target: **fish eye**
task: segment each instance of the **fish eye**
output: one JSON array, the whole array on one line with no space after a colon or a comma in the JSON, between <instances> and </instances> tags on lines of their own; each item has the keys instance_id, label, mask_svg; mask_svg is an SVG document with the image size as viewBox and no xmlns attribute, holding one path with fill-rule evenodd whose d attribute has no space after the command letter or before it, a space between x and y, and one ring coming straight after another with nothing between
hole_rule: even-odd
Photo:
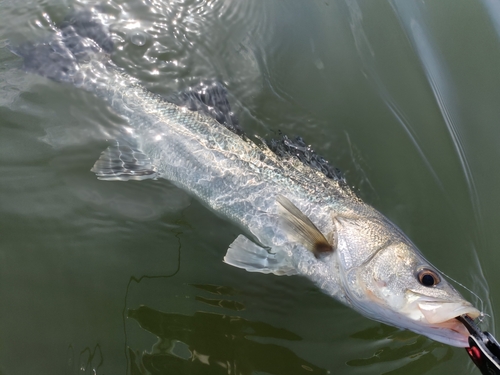
<instances>
[{"instance_id":1,"label":"fish eye","mask_svg":"<svg viewBox=\"0 0 500 375\"><path fill-rule=\"evenodd\" d=\"M423 269L419 270L417 276L418 279L421 284L427 287L431 287L436 285L440 283L440 279L436 272L432 270L423 268L425 269Z\"/></svg>"}]
</instances>

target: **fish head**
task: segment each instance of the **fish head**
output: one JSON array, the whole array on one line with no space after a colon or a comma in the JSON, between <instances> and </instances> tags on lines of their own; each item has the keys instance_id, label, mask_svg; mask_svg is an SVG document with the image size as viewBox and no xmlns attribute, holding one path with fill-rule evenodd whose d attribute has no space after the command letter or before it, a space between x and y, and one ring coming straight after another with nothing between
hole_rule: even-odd
<instances>
[{"instance_id":1,"label":"fish head","mask_svg":"<svg viewBox=\"0 0 500 375\"><path fill-rule=\"evenodd\" d=\"M443 343L460 347L467 347L469 334L465 326L455 318L465 314L474 319L480 315L480 311L462 297L448 282L439 271L428 262L409 239L397 227L381 215L370 218L360 218L338 217L334 218L336 237L336 250L340 263L340 270L347 300L351 303L352 307L370 318L395 326L408 329Z\"/></svg>"}]
</instances>

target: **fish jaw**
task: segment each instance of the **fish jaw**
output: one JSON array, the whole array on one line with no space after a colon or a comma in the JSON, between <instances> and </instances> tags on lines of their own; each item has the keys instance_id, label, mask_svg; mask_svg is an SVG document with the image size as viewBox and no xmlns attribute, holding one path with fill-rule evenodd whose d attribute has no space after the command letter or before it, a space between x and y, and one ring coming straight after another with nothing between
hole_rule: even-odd
<instances>
[{"instance_id":1,"label":"fish jaw","mask_svg":"<svg viewBox=\"0 0 500 375\"><path fill-rule=\"evenodd\" d=\"M386 309L379 305L374 310L373 306L369 309L363 309L362 313L378 321L401 328L410 330L434 340L445 344L457 347L469 347L468 338L470 334L465 326L456 318L462 315L466 315L473 319L477 318L481 312L465 301L454 303L434 301L432 305L440 311L429 315L429 306L424 303L419 303L409 304L404 308L400 310ZM421 312L424 310L425 314ZM423 309L419 306L422 305ZM426 318L429 317L430 321Z\"/></svg>"},{"instance_id":2,"label":"fish jaw","mask_svg":"<svg viewBox=\"0 0 500 375\"><path fill-rule=\"evenodd\" d=\"M439 300L431 300L428 298L419 298L414 294L409 292L410 300L404 308L388 308L389 306L378 301L371 297L370 299L371 303L377 302L377 305L367 308L360 305L353 306L359 311L365 315L381 322L401 328L407 329L439 342L456 347L469 347L468 338L470 334L465 326L456 318L462 315L466 315L473 319L477 318L481 313L467 301L463 300L456 302L451 302Z\"/></svg>"},{"instance_id":3,"label":"fish jaw","mask_svg":"<svg viewBox=\"0 0 500 375\"><path fill-rule=\"evenodd\" d=\"M430 326L429 333L425 334L429 337L437 341L453 346L460 347L469 347L468 338L470 334L464 325L460 321L455 318L453 318L444 322L433 325Z\"/></svg>"},{"instance_id":4,"label":"fish jaw","mask_svg":"<svg viewBox=\"0 0 500 375\"><path fill-rule=\"evenodd\" d=\"M457 347L469 347L468 338L470 335L467 329L460 321L455 318L453 318L446 321L439 323L429 325L419 324L415 322L409 326L407 328L417 333L421 334L441 343Z\"/></svg>"},{"instance_id":5,"label":"fish jaw","mask_svg":"<svg viewBox=\"0 0 500 375\"><path fill-rule=\"evenodd\" d=\"M413 330L437 341L450 345L460 347L469 347L468 341L469 333L466 327L456 318L462 315L468 315L472 320L480 316L480 311L473 306L468 302L464 300L453 302L436 299L422 297L417 293L410 291L409 292L413 297L405 310L410 313L406 316L413 320L412 327L407 327Z\"/></svg>"}]
</instances>

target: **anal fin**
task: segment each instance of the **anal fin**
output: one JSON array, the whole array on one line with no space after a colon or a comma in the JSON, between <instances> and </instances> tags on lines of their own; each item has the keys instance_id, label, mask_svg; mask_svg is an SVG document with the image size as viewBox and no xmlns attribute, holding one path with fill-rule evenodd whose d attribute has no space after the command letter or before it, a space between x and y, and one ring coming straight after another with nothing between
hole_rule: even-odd
<instances>
[{"instance_id":1,"label":"anal fin","mask_svg":"<svg viewBox=\"0 0 500 375\"><path fill-rule=\"evenodd\" d=\"M156 179L158 175L149 158L140 150L131 146L126 143L122 143L116 141L104 151L96 162L91 170L101 180L115 180L124 181L133 180Z\"/></svg>"},{"instance_id":2,"label":"anal fin","mask_svg":"<svg viewBox=\"0 0 500 375\"><path fill-rule=\"evenodd\" d=\"M265 249L256 244L243 235L239 235L230 246L224 258L224 262L228 264L251 272L272 273L276 275L293 275L297 273L295 269L286 256L281 253L270 253Z\"/></svg>"}]
</instances>

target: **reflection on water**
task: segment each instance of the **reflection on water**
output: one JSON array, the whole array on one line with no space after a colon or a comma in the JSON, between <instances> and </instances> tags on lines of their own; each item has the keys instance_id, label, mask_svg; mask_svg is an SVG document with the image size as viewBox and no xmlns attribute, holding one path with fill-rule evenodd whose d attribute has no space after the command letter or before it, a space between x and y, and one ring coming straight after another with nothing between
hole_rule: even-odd
<instances>
[{"instance_id":1,"label":"reflection on water","mask_svg":"<svg viewBox=\"0 0 500 375\"><path fill-rule=\"evenodd\" d=\"M234 314L234 311L248 310L246 305L238 299L243 293L231 287L209 284L194 284L190 285L203 293L221 296L221 298L209 298L196 294L194 298L196 312L189 314L175 313L176 308L162 310L143 305L125 309L126 319L137 323L142 331L150 334L150 345L144 345L144 340L139 340L135 325L125 324L126 348L129 374L254 374L258 373L290 375L335 373L335 368L326 368L302 357L286 343L303 342L302 337L289 329L277 327L264 321L250 320ZM363 373L398 374L420 374L452 359L454 354L453 348L430 340L415 333L381 324L377 324L354 332L350 337L353 341L366 343L368 350L360 350L361 357L354 351L342 359L348 367L359 370ZM167 280L176 274L178 270L171 275L150 277L146 276L130 281L137 284L145 280ZM206 312L204 305L216 308L218 312ZM330 355L337 356L335 348L331 354L324 352L321 356ZM334 325L343 324L339 320Z\"/></svg>"},{"instance_id":2,"label":"reflection on water","mask_svg":"<svg viewBox=\"0 0 500 375\"><path fill-rule=\"evenodd\" d=\"M158 342L147 352L134 351L129 347L130 374L178 374L182 373L191 374L252 374L258 371L270 374L325 374L328 372L301 358L284 346L258 341L271 341L268 339L289 340L300 340L301 338L288 330L276 328L266 323L247 320L242 317L202 312L197 312L191 316L157 311L146 306L142 306L136 309L129 309L128 317L136 320L143 329L153 334L158 338Z\"/></svg>"},{"instance_id":3,"label":"reflection on water","mask_svg":"<svg viewBox=\"0 0 500 375\"><path fill-rule=\"evenodd\" d=\"M196 300L204 303L209 305L226 308L232 310L236 311L240 311L245 309L244 305L235 301L230 301L222 299L210 299L199 296L195 296Z\"/></svg>"},{"instance_id":4,"label":"reflection on water","mask_svg":"<svg viewBox=\"0 0 500 375\"><path fill-rule=\"evenodd\" d=\"M85 347L78 355L78 370L77 370L79 374L85 374L92 375L100 372L100 368L104 361L101 347L98 343L94 348ZM72 358L68 362L69 367L74 363L74 355L73 348L70 346Z\"/></svg>"},{"instance_id":5,"label":"reflection on water","mask_svg":"<svg viewBox=\"0 0 500 375\"><path fill-rule=\"evenodd\" d=\"M192 315L164 312L142 305L135 309L127 308L126 317L135 320L142 329L156 336L157 340L150 349L132 349L132 343L127 341L128 366L130 375L141 374L252 374L259 371L271 374L327 374L327 371L301 358L284 346L272 343L278 341L299 341L301 337L287 329L275 327L264 322L248 320L238 316L198 311ZM238 311L246 309L243 303L229 299L211 299L196 295L195 301L215 307ZM233 297L239 295L238 291L230 287L206 284L192 284L191 287L215 295ZM139 283L146 279L168 279L179 273L179 267L173 274L162 276L144 276L138 279L132 278L127 287L125 302L126 307L131 283ZM181 244L179 241L179 255Z\"/></svg>"},{"instance_id":6,"label":"reflection on water","mask_svg":"<svg viewBox=\"0 0 500 375\"><path fill-rule=\"evenodd\" d=\"M408 331L402 331L396 328L380 324L381 325L358 332L350 337L370 341L374 338L386 343L379 346L371 357L347 360L347 365L355 367L367 367L372 369L373 373L388 374L421 374L439 364L451 360L453 356L453 351L451 347L433 342L423 337ZM391 370L387 371L388 368L392 368Z\"/></svg>"},{"instance_id":7,"label":"reflection on water","mask_svg":"<svg viewBox=\"0 0 500 375\"><path fill-rule=\"evenodd\" d=\"M245 309L244 304L233 300L221 299L216 299L206 298L202 296L196 295L196 301L202 302L208 305L225 308L236 311L240 311ZM232 288L228 287L212 285L190 284L194 287L200 289L213 294L220 295L232 296L238 294L238 291Z\"/></svg>"}]
</instances>

